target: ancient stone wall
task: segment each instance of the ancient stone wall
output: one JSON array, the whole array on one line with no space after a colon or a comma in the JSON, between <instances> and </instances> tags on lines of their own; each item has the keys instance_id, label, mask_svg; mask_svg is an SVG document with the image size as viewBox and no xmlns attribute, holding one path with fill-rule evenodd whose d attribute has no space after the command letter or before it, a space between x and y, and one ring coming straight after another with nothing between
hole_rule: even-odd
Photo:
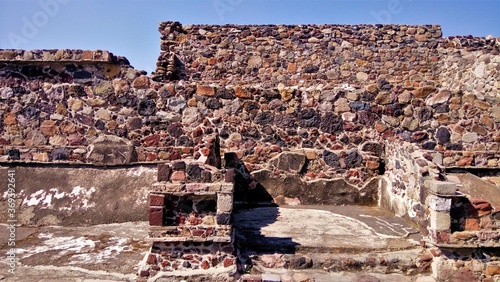
<instances>
[{"instance_id":1,"label":"ancient stone wall","mask_svg":"<svg viewBox=\"0 0 500 282\"><path fill-rule=\"evenodd\" d=\"M400 173L413 171L400 170L391 158L396 149L387 146L407 142L426 152L424 157L429 164L447 167L464 167L499 168L500 114L500 39L491 38L459 37L442 38L440 26L372 25L277 25L247 26L183 25L172 22L160 23L161 49L156 71L149 77L143 72L133 69L125 58L115 56L106 51L58 50L0 50L0 159L4 164L31 163L89 164L100 166L171 162L175 160L206 158L202 145L204 136L219 131L222 152L234 151L245 163L249 171L267 170L276 176L294 173L306 181L341 178L354 187L362 188L373 178L390 170ZM267 161L290 149L306 155L305 163L298 172ZM404 210L410 211L416 198L405 191L420 187L402 180L387 189L404 203ZM272 196L294 197L299 194L278 193Z\"/></svg>"}]
</instances>

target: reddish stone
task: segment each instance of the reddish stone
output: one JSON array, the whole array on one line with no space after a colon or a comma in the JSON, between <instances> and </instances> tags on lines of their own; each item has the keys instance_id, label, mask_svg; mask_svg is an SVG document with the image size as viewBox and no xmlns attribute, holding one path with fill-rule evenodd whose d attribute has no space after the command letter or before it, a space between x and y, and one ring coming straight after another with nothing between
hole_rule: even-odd
<instances>
[{"instance_id":1,"label":"reddish stone","mask_svg":"<svg viewBox=\"0 0 500 282\"><path fill-rule=\"evenodd\" d=\"M213 87L209 86L202 85L198 85L197 88L197 92L195 92L199 95L206 96L214 96L215 94L215 89Z\"/></svg>"},{"instance_id":2,"label":"reddish stone","mask_svg":"<svg viewBox=\"0 0 500 282\"><path fill-rule=\"evenodd\" d=\"M246 99L251 99L252 97L252 93L246 89L240 87L236 87L234 90L235 92L235 96L239 98Z\"/></svg>"},{"instance_id":3,"label":"reddish stone","mask_svg":"<svg viewBox=\"0 0 500 282\"><path fill-rule=\"evenodd\" d=\"M192 231L192 235L195 237L205 237L205 233L203 229L195 229L193 230ZM197 220L196 222L198 222Z\"/></svg>"},{"instance_id":4,"label":"reddish stone","mask_svg":"<svg viewBox=\"0 0 500 282\"><path fill-rule=\"evenodd\" d=\"M479 220L474 218L466 218L465 225L465 230L468 231L472 231L479 230Z\"/></svg>"},{"instance_id":5,"label":"reddish stone","mask_svg":"<svg viewBox=\"0 0 500 282\"><path fill-rule=\"evenodd\" d=\"M259 275L243 275L241 278L243 282L262 282L261 276Z\"/></svg>"},{"instance_id":6,"label":"reddish stone","mask_svg":"<svg viewBox=\"0 0 500 282\"><path fill-rule=\"evenodd\" d=\"M165 197L163 195L151 194L149 196L149 205L152 206L159 206L163 207L165 203Z\"/></svg>"},{"instance_id":7,"label":"reddish stone","mask_svg":"<svg viewBox=\"0 0 500 282\"><path fill-rule=\"evenodd\" d=\"M57 128L54 120L44 120L40 126L40 130L42 134L48 136L52 136L56 134L57 132Z\"/></svg>"},{"instance_id":8,"label":"reddish stone","mask_svg":"<svg viewBox=\"0 0 500 282\"><path fill-rule=\"evenodd\" d=\"M149 88L150 84L149 78L147 76L143 75L141 75L133 81L132 86L132 87L136 88L140 88L144 89Z\"/></svg>"},{"instance_id":9,"label":"reddish stone","mask_svg":"<svg viewBox=\"0 0 500 282\"><path fill-rule=\"evenodd\" d=\"M234 260L230 258L226 258L225 260L224 258L223 265L226 268L233 265L234 264Z\"/></svg>"},{"instance_id":10,"label":"reddish stone","mask_svg":"<svg viewBox=\"0 0 500 282\"><path fill-rule=\"evenodd\" d=\"M163 217L164 213L163 212L163 208L153 207L155 208L149 208L149 225L152 226L163 226Z\"/></svg>"},{"instance_id":11,"label":"reddish stone","mask_svg":"<svg viewBox=\"0 0 500 282\"><path fill-rule=\"evenodd\" d=\"M166 260L162 261L161 265L162 267L166 267L170 265L170 262Z\"/></svg>"},{"instance_id":12,"label":"reddish stone","mask_svg":"<svg viewBox=\"0 0 500 282\"><path fill-rule=\"evenodd\" d=\"M84 52L83 50L82 56L82 60L88 60L86 61L91 60L89 61L93 60L93 51L89 50L85 50Z\"/></svg>"},{"instance_id":13,"label":"reddish stone","mask_svg":"<svg viewBox=\"0 0 500 282\"><path fill-rule=\"evenodd\" d=\"M186 176L184 171L174 171L171 176L170 179L173 181L183 182L186 181Z\"/></svg>"},{"instance_id":14,"label":"reddish stone","mask_svg":"<svg viewBox=\"0 0 500 282\"><path fill-rule=\"evenodd\" d=\"M210 268L210 263L208 261L204 260L203 262L202 260L201 267L201 268L205 270L209 268Z\"/></svg>"},{"instance_id":15,"label":"reddish stone","mask_svg":"<svg viewBox=\"0 0 500 282\"><path fill-rule=\"evenodd\" d=\"M157 154L153 152L150 152L147 154L146 161L152 161L156 160L157 156Z\"/></svg>"},{"instance_id":16,"label":"reddish stone","mask_svg":"<svg viewBox=\"0 0 500 282\"><path fill-rule=\"evenodd\" d=\"M157 262L157 258L155 254L149 254L147 259L146 263L151 264L156 264Z\"/></svg>"},{"instance_id":17,"label":"reddish stone","mask_svg":"<svg viewBox=\"0 0 500 282\"><path fill-rule=\"evenodd\" d=\"M144 138L144 144L146 147L153 146L157 146L159 144L160 136L159 134L155 134L148 136Z\"/></svg>"},{"instance_id":18,"label":"reddish stone","mask_svg":"<svg viewBox=\"0 0 500 282\"><path fill-rule=\"evenodd\" d=\"M490 211L493 209L491 205L488 201L481 199L471 199L471 201L470 201L472 205L476 210L485 211Z\"/></svg>"},{"instance_id":19,"label":"reddish stone","mask_svg":"<svg viewBox=\"0 0 500 282\"><path fill-rule=\"evenodd\" d=\"M203 131L200 127L196 127L198 128L194 129L192 133L193 137L199 137L203 135Z\"/></svg>"},{"instance_id":20,"label":"reddish stone","mask_svg":"<svg viewBox=\"0 0 500 282\"><path fill-rule=\"evenodd\" d=\"M426 132L424 131L416 131L418 132L414 132L411 137L412 141L421 141L425 139L427 139L428 136Z\"/></svg>"},{"instance_id":21,"label":"reddish stone","mask_svg":"<svg viewBox=\"0 0 500 282\"><path fill-rule=\"evenodd\" d=\"M200 150L201 154L203 154L204 156L208 156L210 153L210 149L208 148L203 148Z\"/></svg>"},{"instance_id":22,"label":"reddish stone","mask_svg":"<svg viewBox=\"0 0 500 282\"><path fill-rule=\"evenodd\" d=\"M486 267L485 274L486 275L491 276L496 275L500 275L500 266L498 265L489 265Z\"/></svg>"},{"instance_id":23,"label":"reddish stone","mask_svg":"<svg viewBox=\"0 0 500 282\"><path fill-rule=\"evenodd\" d=\"M16 115L14 113L10 113L10 112L6 114L5 113L4 120L4 124L7 125L13 125L17 124Z\"/></svg>"},{"instance_id":24,"label":"reddish stone","mask_svg":"<svg viewBox=\"0 0 500 282\"><path fill-rule=\"evenodd\" d=\"M139 274L140 277L146 277L150 275L150 274L149 270L141 270Z\"/></svg>"},{"instance_id":25,"label":"reddish stone","mask_svg":"<svg viewBox=\"0 0 500 282\"><path fill-rule=\"evenodd\" d=\"M470 166L472 164L473 158L474 157L466 157L468 158L463 158L457 161L456 164L458 166Z\"/></svg>"}]
</instances>

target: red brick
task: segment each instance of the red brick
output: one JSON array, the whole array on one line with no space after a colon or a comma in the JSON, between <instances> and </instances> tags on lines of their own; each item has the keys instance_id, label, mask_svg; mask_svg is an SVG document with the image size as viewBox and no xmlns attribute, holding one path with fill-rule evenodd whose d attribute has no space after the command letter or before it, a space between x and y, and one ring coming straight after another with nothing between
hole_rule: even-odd
<instances>
[{"instance_id":1,"label":"red brick","mask_svg":"<svg viewBox=\"0 0 500 282\"><path fill-rule=\"evenodd\" d=\"M202 260L201 267L201 268L206 270L206 269L210 268L210 263L208 261L204 260L203 262Z\"/></svg>"},{"instance_id":2,"label":"red brick","mask_svg":"<svg viewBox=\"0 0 500 282\"><path fill-rule=\"evenodd\" d=\"M164 195L151 194L150 196L149 194L149 205L152 206L159 206L163 207L165 203L165 199Z\"/></svg>"},{"instance_id":3,"label":"red brick","mask_svg":"<svg viewBox=\"0 0 500 282\"><path fill-rule=\"evenodd\" d=\"M149 225L152 226L163 226L163 214L164 216L163 208L160 208L154 207L149 209Z\"/></svg>"}]
</instances>

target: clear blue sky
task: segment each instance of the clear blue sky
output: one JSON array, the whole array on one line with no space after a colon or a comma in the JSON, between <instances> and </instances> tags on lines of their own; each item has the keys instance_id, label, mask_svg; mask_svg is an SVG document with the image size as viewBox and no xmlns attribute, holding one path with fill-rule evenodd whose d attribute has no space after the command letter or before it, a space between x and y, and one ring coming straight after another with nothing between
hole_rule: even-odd
<instances>
[{"instance_id":1,"label":"clear blue sky","mask_svg":"<svg viewBox=\"0 0 500 282\"><path fill-rule=\"evenodd\" d=\"M327 23L334 24L392 23L403 24L441 24L445 36L456 35L493 36L500 37L500 0L197 0L101 0L0 0L0 49L104 49L128 58L135 68L145 70L149 73L154 70L156 59L159 53L159 44L160 38L157 28L159 21L179 21L184 24L224 24L228 23L243 24L304 24L308 23L323 24Z\"/></svg>"}]
</instances>

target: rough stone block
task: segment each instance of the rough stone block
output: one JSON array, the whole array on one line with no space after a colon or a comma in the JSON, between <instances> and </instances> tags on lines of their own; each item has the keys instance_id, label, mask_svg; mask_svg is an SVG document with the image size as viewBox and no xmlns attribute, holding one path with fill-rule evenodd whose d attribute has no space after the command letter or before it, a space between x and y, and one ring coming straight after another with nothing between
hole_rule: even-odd
<instances>
[{"instance_id":1,"label":"rough stone block","mask_svg":"<svg viewBox=\"0 0 500 282\"><path fill-rule=\"evenodd\" d=\"M216 216L216 220L218 225L229 225L230 223L231 218L231 214L229 213L218 213Z\"/></svg>"},{"instance_id":2,"label":"rough stone block","mask_svg":"<svg viewBox=\"0 0 500 282\"><path fill-rule=\"evenodd\" d=\"M306 155L302 153L292 152L284 152L269 161L270 163L278 169L290 172L298 173L302 170L306 162Z\"/></svg>"},{"instance_id":3,"label":"rough stone block","mask_svg":"<svg viewBox=\"0 0 500 282\"><path fill-rule=\"evenodd\" d=\"M149 205L152 206L158 206L163 207L165 203L165 196L163 195L154 194L150 194L149 197Z\"/></svg>"},{"instance_id":4,"label":"rough stone block","mask_svg":"<svg viewBox=\"0 0 500 282\"><path fill-rule=\"evenodd\" d=\"M440 212L432 210L430 212L430 228L434 230L445 231L445 230L449 230L451 225L451 220L450 216L448 212Z\"/></svg>"},{"instance_id":5,"label":"rough stone block","mask_svg":"<svg viewBox=\"0 0 500 282\"><path fill-rule=\"evenodd\" d=\"M260 275L250 275L246 274L241 277L242 282L262 282L262 279Z\"/></svg>"},{"instance_id":6,"label":"rough stone block","mask_svg":"<svg viewBox=\"0 0 500 282\"><path fill-rule=\"evenodd\" d=\"M224 181L226 182L230 182L230 183L234 182L235 174L235 169L231 168L232 169L227 169L227 170L224 176Z\"/></svg>"},{"instance_id":7,"label":"rough stone block","mask_svg":"<svg viewBox=\"0 0 500 282\"><path fill-rule=\"evenodd\" d=\"M433 180L428 180L430 181L426 181L426 183L431 192L440 195L455 195L456 193L457 187L456 183Z\"/></svg>"},{"instance_id":8,"label":"rough stone block","mask_svg":"<svg viewBox=\"0 0 500 282\"><path fill-rule=\"evenodd\" d=\"M131 141L126 139L111 135L104 135L98 137L89 147L87 158L89 162L101 165L114 165L127 164L133 161L133 155L134 147Z\"/></svg>"},{"instance_id":9,"label":"rough stone block","mask_svg":"<svg viewBox=\"0 0 500 282\"><path fill-rule=\"evenodd\" d=\"M164 210L164 208L154 207L150 208L149 209L149 225L152 226L163 226Z\"/></svg>"},{"instance_id":10,"label":"rough stone block","mask_svg":"<svg viewBox=\"0 0 500 282\"><path fill-rule=\"evenodd\" d=\"M157 177L157 181L160 182L165 181L169 181L172 173L172 169L170 165L166 164L158 164L157 169L158 170Z\"/></svg>"},{"instance_id":11,"label":"rough stone block","mask_svg":"<svg viewBox=\"0 0 500 282\"><path fill-rule=\"evenodd\" d=\"M220 193L218 194L217 203L217 212L220 213L229 213L232 211L233 205L233 198L232 194L224 194Z\"/></svg>"},{"instance_id":12,"label":"rough stone block","mask_svg":"<svg viewBox=\"0 0 500 282\"><path fill-rule=\"evenodd\" d=\"M451 198L443 198L432 195L430 196L429 197L429 207L433 210L439 212L449 212L451 208Z\"/></svg>"}]
</instances>

